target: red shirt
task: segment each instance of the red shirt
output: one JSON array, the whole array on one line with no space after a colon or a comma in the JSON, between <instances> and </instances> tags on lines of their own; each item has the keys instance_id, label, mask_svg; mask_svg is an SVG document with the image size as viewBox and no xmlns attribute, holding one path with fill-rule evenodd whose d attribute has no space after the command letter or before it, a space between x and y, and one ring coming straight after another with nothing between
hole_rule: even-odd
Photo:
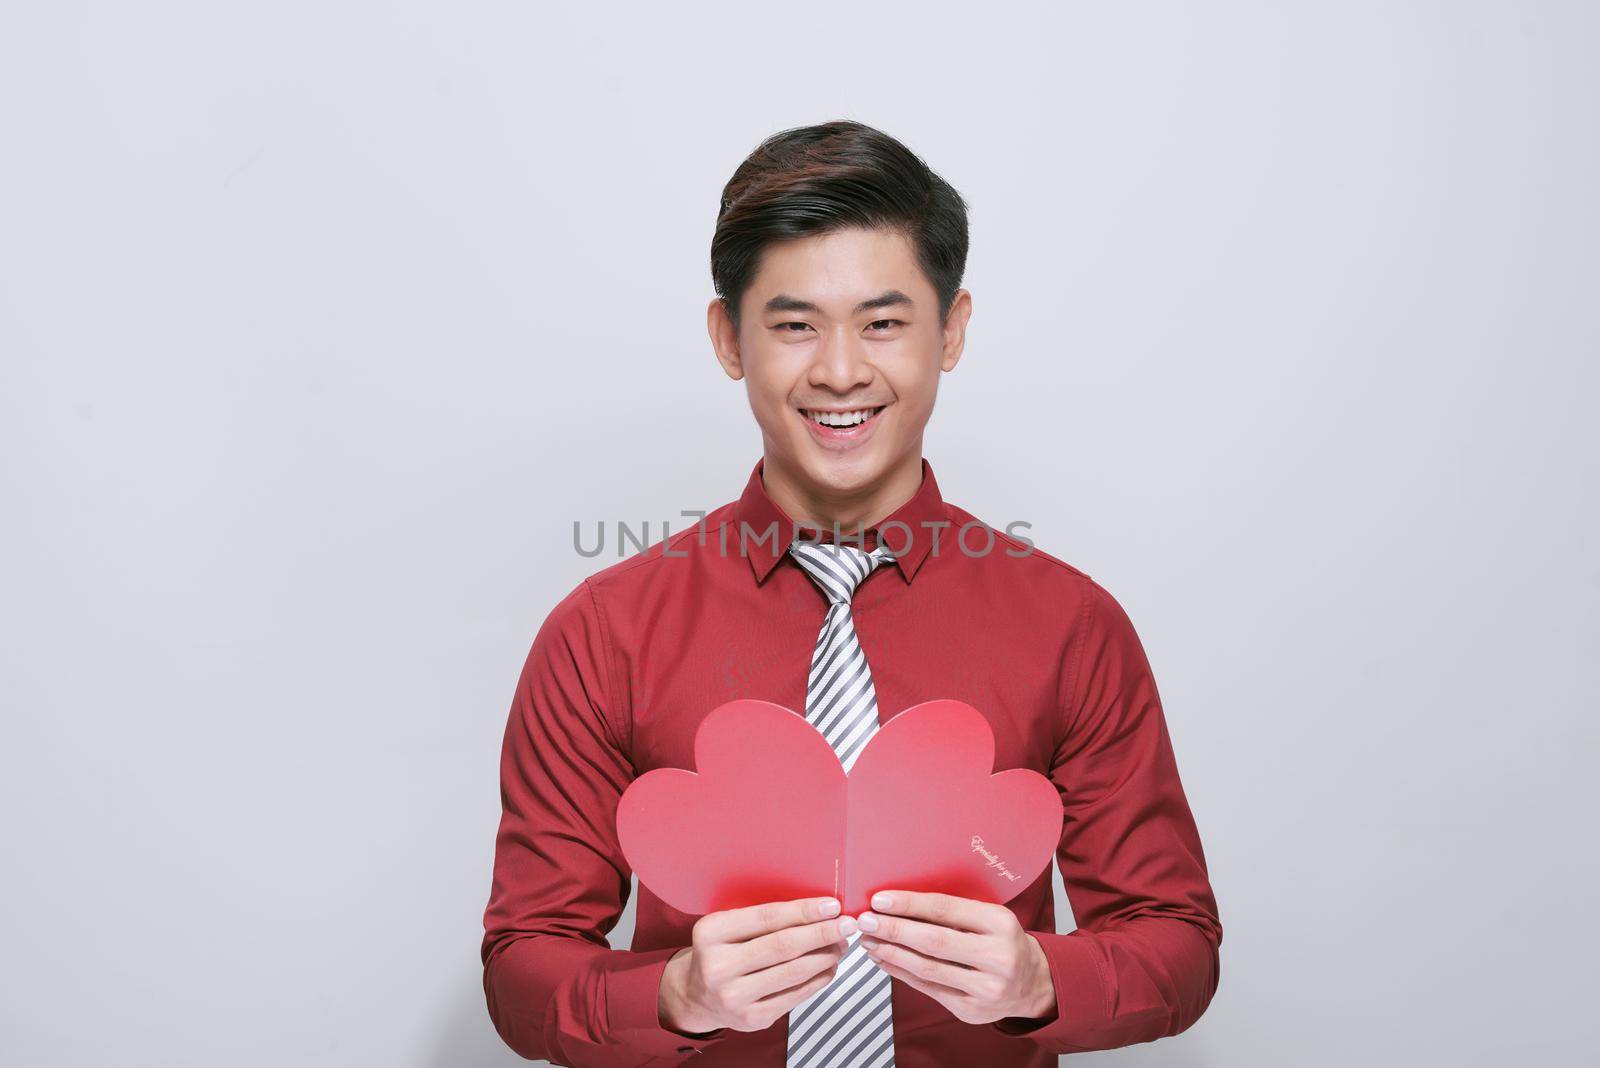
<instances>
[{"instance_id":1,"label":"red shirt","mask_svg":"<svg viewBox=\"0 0 1600 1068\"><path fill-rule=\"evenodd\" d=\"M1058 934L1048 870L1008 905L1050 959L1058 1012L1047 1022L962 1023L935 1001L895 980L891 991L898 1068L958 1064L1046 1066L1060 1053L1119 1047L1179 1033L1201 1016L1218 985L1221 926L1198 834L1180 781L1154 677L1129 617L1109 593L1086 574L996 528L993 546L973 515L943 500L926 459L917 495L854 543L871 550L882 538L899 555L888 576L862 583L851 612L872 673L882 719L935 697L960 699L986 714L996 739L995 771L1025 766L1051 777L1062 794L1066 818L1056 857L1078 929ZM757 698L804 710L809 663L828 602L785 549L796 526L765 492L758 461L741 496L688 528L585 579L553 609L534 639L511 704L500 764L503 809L481 952L489 1013L504 1041L520 1055L573 1066L730 1065L783 1066L787 1017L761 1032L720 1031L699 1039L677 1034L658 1022L658 990L667 959L688 942L695 917L675 911L641 885L631 949L610 949L605 938L628 900L631 873L617 844L617 799L633 777L660 766L693 769L694 731L710 709L735 698Z\"/></svg>"}]
</instances>

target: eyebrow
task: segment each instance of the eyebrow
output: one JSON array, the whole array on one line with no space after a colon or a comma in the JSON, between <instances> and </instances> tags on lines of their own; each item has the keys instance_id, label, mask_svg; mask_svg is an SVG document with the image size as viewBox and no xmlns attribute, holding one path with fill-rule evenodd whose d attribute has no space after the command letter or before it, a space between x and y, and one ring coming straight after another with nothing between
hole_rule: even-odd
<instances>
[{"instance_id":1,"label":"eyebrow","mask_svg":"<svg viewBox=\"0 0 1600 1068\"><path fill-rule=\"evenodd\" d=\"M851 314L858 314L868 310L897 305L915 306L912 298L898 290L892 289L857 304ZM780 293L765 303L763 311L770 312L796 311L801 312L821 312L817 304Z\"/></svg>"}]
</instances>

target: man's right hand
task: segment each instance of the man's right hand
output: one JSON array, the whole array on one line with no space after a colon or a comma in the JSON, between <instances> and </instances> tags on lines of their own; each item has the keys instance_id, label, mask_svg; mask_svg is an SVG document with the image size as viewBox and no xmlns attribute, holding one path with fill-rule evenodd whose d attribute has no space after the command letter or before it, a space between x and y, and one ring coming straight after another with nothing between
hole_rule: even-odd
<instances>
[{"instance_id":1,"label":"man's right hand","mask_svg":"<svg viewBox=\"0 0 1600 1068\"><path fill-rule=\"evenodd\" d=\"M670 958L661 981L658 1010L663 1027L687 1035L701 1035L724 1027L745 1032L765 1029L831 981L857 925L852 917L839 917L840 903L833 898L808 898L711 913L700 918L693 927L690 945Z\"/></svg>"}]
</instances>

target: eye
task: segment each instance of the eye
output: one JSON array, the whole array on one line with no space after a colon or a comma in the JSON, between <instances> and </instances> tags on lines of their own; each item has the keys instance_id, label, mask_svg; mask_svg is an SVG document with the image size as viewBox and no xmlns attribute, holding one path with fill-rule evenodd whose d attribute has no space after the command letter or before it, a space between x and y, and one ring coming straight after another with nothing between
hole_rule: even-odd
<instances>
[{"instance_id":1,"label":"eye","mask_svg":"<svg viewBox=\"0 0 1600 1068\"><path fill-rule=\"evenodd\" d=\"M891 329L897 326L905 325L903 321L896 319L881 319L869 324L869 329Z\"/></svg>"},{"instance_id":2,"label":"eye","mask_svg":"<svg viewBox=\"0 0 1600 1068\"><path fill-rule=\"evenodd\" d=\"M799 332L810 328L808 323L801 321L791 321L777 324L773 328L781 332Z\"/></svg>"}]
</instances>

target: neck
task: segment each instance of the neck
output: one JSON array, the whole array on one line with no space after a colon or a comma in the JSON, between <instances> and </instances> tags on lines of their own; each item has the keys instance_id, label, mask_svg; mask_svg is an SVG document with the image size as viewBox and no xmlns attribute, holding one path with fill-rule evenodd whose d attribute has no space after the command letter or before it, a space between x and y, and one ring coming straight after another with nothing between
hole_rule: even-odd
<instances>
[{"instance_id":1,"label":"neck","mask_svg":"<svg viewBox=\"0 0 1600 1068\"><path fill-rule=\"evenodd\" d=\"M769 496L795 522L831 531L836 525L843 534L870 527L884 520L913 497L922 485L920 446L891 466L882 477L858 490L841 492L818 486L801 477L768 454L763 461L762 482Z\"/></svg>"}]
</instances>

